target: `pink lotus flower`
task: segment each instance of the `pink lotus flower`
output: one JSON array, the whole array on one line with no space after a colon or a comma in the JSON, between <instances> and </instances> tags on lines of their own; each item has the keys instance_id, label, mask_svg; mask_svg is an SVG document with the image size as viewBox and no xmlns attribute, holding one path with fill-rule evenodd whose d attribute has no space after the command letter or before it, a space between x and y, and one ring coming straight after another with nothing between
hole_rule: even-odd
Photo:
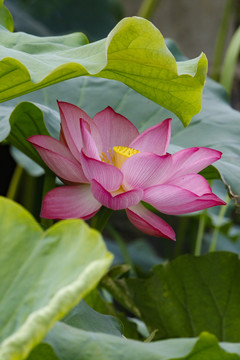
<instances>
[{"instance_id":1,"label":"pink lotus flower","mask_svg":"<svg viewBox=\"0 0 240 360\"><path fill-rule=\"evenodd\" d=\"M31 136L28 140L36 149L49 168L67 185L56 188L47 193L43 201L41 216L45 218L57 219L76 218L88 219L95 215L102 205L113 210L125 209L129 220L140 230L151 235L175 240L175 234L172 228L163 220L144 206L141 201L147 202L162 213L175 215L193 212L225 203L213 193L207 181L197 173L220 158L222 153L213 149L196 147L182 150L172 155L166 153L169 144L171 130L170 125L171 119L167 119L140 134L132 123L109 107L98 113L91 119L84 111L69 103L59 102L61 121L60 140L47 136L41 135Z\"/></svg>"}]
</instances>

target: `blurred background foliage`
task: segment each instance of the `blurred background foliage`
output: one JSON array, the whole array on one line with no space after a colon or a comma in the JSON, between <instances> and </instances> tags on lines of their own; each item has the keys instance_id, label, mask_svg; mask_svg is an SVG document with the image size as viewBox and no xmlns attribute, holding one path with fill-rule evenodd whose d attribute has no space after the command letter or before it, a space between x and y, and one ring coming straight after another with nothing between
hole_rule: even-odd
<instances>
[{"instance_id":1,"label":"blurred background foliage","mask_svg":"<svg viewBox=\"0 0 240 360\"><path fill-rule=\"evenodd\" d=\"M124 15L123 7L118 0L87 0L63 0L60 2L56 0L44 0L40 2L36 0L8 0L4 3L9 9L13 16L15 24L15 31L22 31L40 36L59 35L75 32L83 32L88 37L90 41L95 41L104 38Z\"/></svg>"}]
</instances>

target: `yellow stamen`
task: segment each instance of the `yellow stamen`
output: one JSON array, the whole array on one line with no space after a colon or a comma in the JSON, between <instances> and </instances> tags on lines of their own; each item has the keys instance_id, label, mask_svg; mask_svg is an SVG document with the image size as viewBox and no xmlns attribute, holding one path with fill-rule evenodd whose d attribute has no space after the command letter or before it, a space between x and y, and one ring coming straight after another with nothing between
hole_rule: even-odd
<instances>
[{"instance_id":1,"label":"yellow stamen","mask_svg":"<svg viewBox=\"0 0 240 360\"><path fill-rule=\"evenodd\" d=\"M105 153L102 152L100 156L101 161L111 164L111 163Z\"/></svg>"},{"instance_id":2,"label":"yellow stamen","mask_svg":"<svg viewBox=\"0 0 240 360\"><path fill-rule=\"evenodd\" d=\"M114 159L112 158L112 154L111 156L114 167L115 166L120 169L123 163L130 157L140 152L140 151L124 146L115 146L114 148L113 146L114 155Z\"/></svg>"},{"instance_id":3,"label":"yellow stamen","mask_svg":"<svg viewBox=\"0 0 240 360\"><path fill-rule=\"evenodd\" d=\"M114 153L111 148L108 152L110 156L112 163L113 165L114 163Z\"/></svg>"}]
</instances>

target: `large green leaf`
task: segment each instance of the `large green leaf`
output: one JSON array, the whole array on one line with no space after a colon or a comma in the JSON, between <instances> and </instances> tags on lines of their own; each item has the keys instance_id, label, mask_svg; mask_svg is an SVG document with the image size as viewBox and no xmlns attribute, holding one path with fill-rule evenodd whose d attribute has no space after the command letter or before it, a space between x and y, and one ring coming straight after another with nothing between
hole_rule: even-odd
<instances>
[{"instance_id":1,"label":"large green leaf","mask_svg":"<svg viewBox=\"0 0 240 360\"><path fill-rule=\"evenodd\" d=\"M58 82L71 78L84 75L96 76L121 81L153 101L174 112L186 126L191 120L192 116L201 110L202 92L205 81L207 69L207 61L204 53L195 59L176 63L175 59L166 46L160 32L148 21L141 18L124 18L110 33L107 38L85 46L86 40L82 34L73 34L62 37L55 37L41 38L22 33L12 33L0 30L1 39L0 54L0 100L4 101Z\"/></svg>"},{"instance_id":2,"label":"large green leaf","mask_svg":"<svg viewBox=\"0 0 240 360\"><path fill-rule=\"evenodd\" d=\"M240 342L240 260L236 254L225 252L216 252L200 257L189 255L182 256L169 263L155 266L147 279L136 279L132 278L116 280L114 284L104 281L109 291L130 310L136 313L137 309L150 331L157 329L156 339L160 339L176 337L197 337L203 330L215 334L220 341ZM130 299L126 303L122 293L129 295Z\"/></svg>"},{"instance_id":3,"label":"large green leaf","mask_svg":"<svg viewBox=\"0 0 240 360\"><path fill-rule=\"evenodd\" d=\"M60 319L70 311L96 284L106 271L112 260L112 255L108 253L99 233L89 227L81 220L69 220L60 222L44 232L28 212L17 204L5 198L0 198L0 292L1 296L0 307L0 356L1 360L19 360L24 359L33 347L40 342L56 321Z\"/></svg>"},{"instance_id":4,"label":"large green leaf","mask_svg":"<svg viewBox=\"0 0 240 360\"><path fill-rule=\"evenodd\" d=\"M190 339L172 339L148 343L125 339L109 334L86 332L82 330L73 328L61 323L57 323L47 336L45 340L52 346L59 360L105 360L109 359L114 360L185 360L189 359L194 360L240 360L240 353L239 344L218 344L216 337L208 333L204 333L200 335L199 339L194 338ZM223 349L227 347L227 352Z\"/></svg>"}]
</instances>

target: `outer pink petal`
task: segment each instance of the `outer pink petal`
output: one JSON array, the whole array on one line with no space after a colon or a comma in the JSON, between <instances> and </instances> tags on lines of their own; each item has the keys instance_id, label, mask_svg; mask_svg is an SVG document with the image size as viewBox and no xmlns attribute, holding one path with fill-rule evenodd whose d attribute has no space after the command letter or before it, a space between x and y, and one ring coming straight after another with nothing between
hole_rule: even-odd
<instances>
[{"instance_id":1,"label":"outer pink petal","mask_svg":"<svg viewBox=\"0 0 240 360\"><path fill-rule=\"evenodd\" d=\"M93 180L92 179L91 189L94 196L101 204L111 209L116 210L126 209L126 208L137 204L141 201L143 194L143 190L141 189L135 189L125 192L119 193L116 195L114 195L105 190L97 181Z\"/></svg>"},{"instance_id":2,"label":"outer pink petal","mask_svg":"<svg viewBox=\"0 0 240 360\"><path fill-rule=\"evenodd\" d=\"M152 152L158 155L165 155L170 141L171 135L171 119L167 119L160 123L151 127L139 135L129 146L133 148L142 152Z\"/></svg>"},{"instance_id":3,"label":"outer pink petal","mask_svg":"<svg viewBox=\"0 0 240 360\"><path fill-rule=\"evenodd\" d=\"M118 190L121 185L123 177L123 175L121 171L117 168L110 164L105 163L101 161L86 156L83 151L81 157L81 162L84 173L90 183L93 179L100 183L103 187L109 191L114 191Z\"/></svg>"},{"instance_id":4,"label":"outer pink petal","mask_svg":"<svg viewBox=\"0 0 240 360\"><path fill-rule=\"evenodd\" d=\"M133 224L136 227L140 230L147 234L158 237L162 237L167 238L173 240L175 240L175 234L172 228L163 220L155 214L145 208L142 204L138 204L137 206L134 206L126 210L128 218Z\"/></svg>"},{"instance_id":5,"label":"outer pink petal","mask_svg":"<svg viewBox=\"0 0 240 360\"><path fill-rule=\"evenodd\" d=\"M86 220L94 216L101 206L101 205L93 196L91 192L90 185L85 185L67 186L63 186L52 190L47 193L43 201L41 213L41 217L45 218L54 219L80 218Z\"/></svg>"},{"instance_id":6,"label":"outer pink petal","mask_svg":"<svg viewBox=\"0 0 240 360\"><path fill-rule=\"evenodd\" d=\"M171 169L172 163L172 156L170 155L159 156L155 154L151 153L139 153L132 156L123 163L121 170L124 176L123 185L124 189L140 188L144 189L157 184L163 183L167 179L168 173Z\"/></svg>"},{"instance_id":7,"label":"outer pink petal","mask_svg":"<svg viewBox=\"0 0 240 360\"><path fill-rule=\"evenodd\" d=\"M197 173L214 162L221 158L222 153L216 150L202 147L196 147L194 148L190 148L182 150L172 155L173 157L173 164L172 173L171 177L175 176L179 177L181 175Z\"/></svg>"},{"instance_id":8,"label":"outer pink petal","mask_svg":"<svg viewBox=\"0 0 240 360\"><path fill-rule=\"evenodd\" d=\"M179 214L191 213L192 212L198 211L215 206L224 205L226 205L226 203L214 194L213 193L211 194L206 194L200 197L197 200L185 205L185 207L184 212L179 212Z\"/></svg>"},{"instance_id":9,"label":"outer pink petal","mask_svg":"<svg viewBox=\"0 0 240 360\"><path fill-rule=\"evenodd\" d=\"M101 141L100 136L98 130L93 121L85 112L76 106L72 104L64 102L58 102L59 109L61 118L61 134L60 138L62 142L66 142L70 150L75 157L79 160L80 153L83 145L82 142L82 138L80 124L80 119L83 119L89 125L89 129L99 149L99 152L101 152Z\"/></svg>"},{"instance_id":10,"label":"outer pink petal","mask_svg":"<svg viewBox=\"0 0 240 360\"><path fill-rule=\"evenodd\" d=\"M65 142L76 159L79 160L80 158L80 154L82 147L82 138L80 126L80 118L86 119L88 116L77 107L71 104L64 102L58 102L61 120L61 129L60 140Z\"/></svg>"},{"instance_id":11,"label":"outer pink petal","mask_svg":"<svg viewBox=\"0 0 240 360\"><path fill-rule=\"evenodd\" d=\"M54 138L49 136L41 135L34 135L36 136L31 136L28 140L36 149L44 161L51 170L59 177L63 180L74 182L83 183L89 182L88 181L84 174L80 163L77 162L70 152L67 147Z\"/></svg>"},{"instance_id":12,"label":"outer pink petal","mask_svg":"<svg viewBox=\"0 0 240 360\"><path fill-rule=\"evenodd\" d=\"M86 127L87 124L85 123L83 119L80 119L80 125L82 136L83 146L83 150L85 154L89 157L99 160L101 160L100 159L97 147L95 142L93 138L89 132Z\"/></svg>"},{"instance_id":13,"label":"outer pink petal","mask_svg":"<svg viewBox=\"0 0 240 360\"><path fill-rule=\"evenodd\" d=\"M183 175L174 179L169 181L168 184L175 185L185 189L193 192L199 196L204 195L202 194L212 193L211 187L209 185L206 179L202 176L198 174L189 174L187 175Z\"/></svg>"},{"instance_id":14,"label":"outer pink petal","mask_svg":"<svg viewBox=\"0 0 240 360\"><path fill-rule=\"evenodd\" d=\"M115 146L128 146L139 134L137 128L127 119L121 115L115 112L111 107L107 107L106 109L96 114L93 120L97 126L101 136L103 145L103 152L106 153L110 149L111 149Z\"/></svg>"},{"instance_id":15,"label":"outer pink petal","mask_svg":"<svg viewBox=\"0 0 240 360\"><path fill-rule=\"evenodd\" d=\"M144 192L143 200L155 207L158 210L163 213L175 215L184 214L200 210L214 206L220 205L224 205L225 203L215 195L211 193L199 196L192 192L174 185L166 185L158 185L148 188Z\"/></svg>"}]
</instances>

